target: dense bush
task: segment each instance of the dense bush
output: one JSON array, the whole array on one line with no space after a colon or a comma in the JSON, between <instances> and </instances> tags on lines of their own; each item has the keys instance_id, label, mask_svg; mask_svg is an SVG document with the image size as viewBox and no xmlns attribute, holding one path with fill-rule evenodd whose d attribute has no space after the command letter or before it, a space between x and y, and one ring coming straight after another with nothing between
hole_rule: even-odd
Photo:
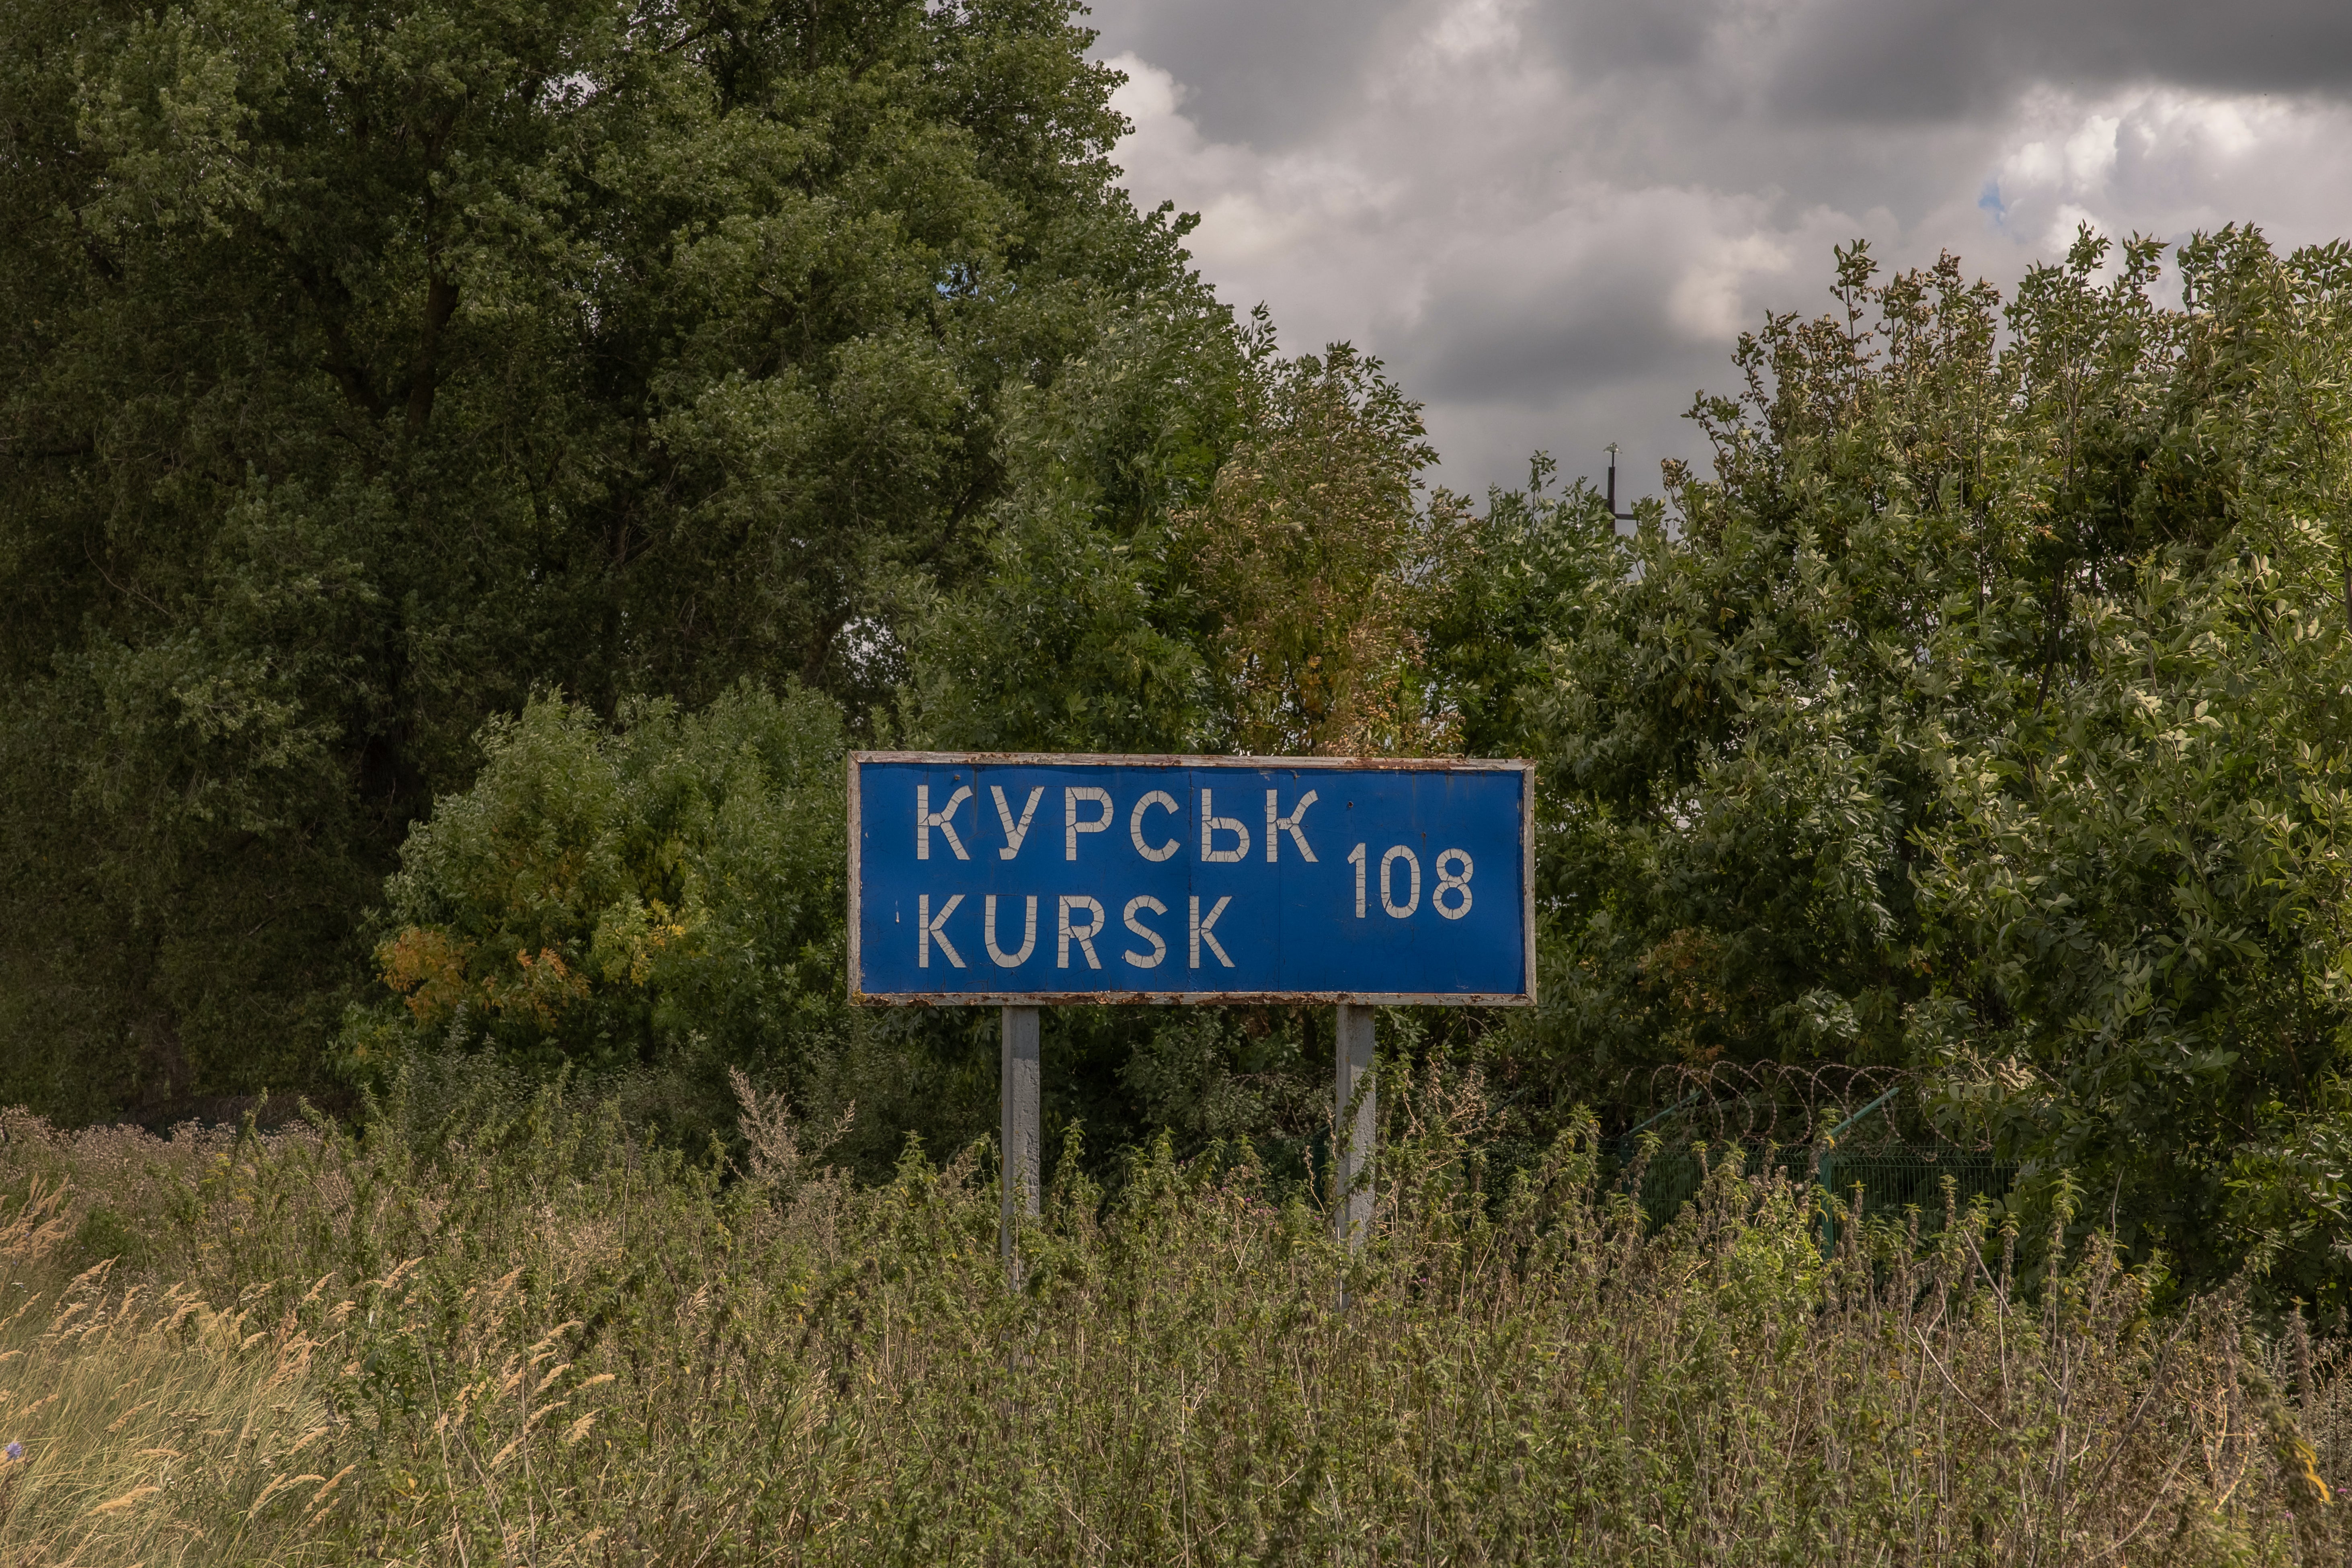
<instances>
[{"instance_id":1,"label":"dense bush","mask_svg":"<svg viewBox=\"0 0 2352 1568\"><path fill-rule=\"evenodd\" d=\"M633 703L611 728L583 708L551 697L483 731L484 766L470 790L444 799L403 846L401 869L390 879L377 966L396 995L348 1021L345 1042L358 1068L391 1064L425 1044L481 1047L542 1072L567 1062L598 1071L659 1062L678 1068L735 1062L785 1074L797 1090L820 1082L845 1034L843 737L836 706L798 688L780 698L745 685L691 715L665 703Z\"/></svg>"},{"instance_id":2,"label":"dense bush","mask_svg":"<svg viewBox=\"0 0 2352 1568\"><path fill-rule=\"evenodd\" d=\"M1678 475L1674 507L1629 539L1585 533L1607 564L1554 612L1545 679L1528 691L1557 805L1541 871L1556 910L1546 948L1547 1015L1510 1060L1559 1098L1635 1102L1658 1066L1707 1061L1880 1064L1916 1072L1924 1091L1908 1114L1997 1139L2042 1202L2065 1172L2098 1194L2135 1254L2220 1282L2252 1257L2279 1293L2342 1302L2347 903L2342 844L2352 669L2342 498L2351 477L2351 250L2338 244L2279 257L2251 232L2229 229L2179 249L2180 309L2157 302L2158 245L2083 239L2064 264L2034 268L2008 302L1958 265L1883 278L1860 248L1842 258L1836 317L1775 317L1739 346L1746 390L1695 409L1717 446L1714 475Z\"/></svg>"}]
</instances>

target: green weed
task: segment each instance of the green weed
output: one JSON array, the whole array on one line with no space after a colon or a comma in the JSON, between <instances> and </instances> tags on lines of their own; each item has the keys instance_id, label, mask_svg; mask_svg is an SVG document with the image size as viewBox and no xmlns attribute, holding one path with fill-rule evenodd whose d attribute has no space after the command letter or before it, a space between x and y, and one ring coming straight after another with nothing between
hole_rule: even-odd
<instances>
[{"instance_id":1,"label":"green weed","mask_svg":"<svg viewBox=\"0 0 2352 1568\"><path fill-rule=\"evenodd\" d=\"M1107 1199L1068 1153L1008 1289L985 1148L938 1163L912 1149L888 1183L862 1187L823 1162L824 1142L749 1088L736 1157L688 1155L635 1135L609 1103L563 1087L414 1102L400 1085L358 1137L315 1131L156 1146L124 1163L144 1184L102 1202L147 1236L147 1278L53 1282L7 1328L5 1417L53 1397L29 1438L0 1560L451 1563L1429 1563L2142 1564L2341 1562L2348 1395L2336 1349L2294 1331L2265 1339L2229 1294L2157 1312L2159 1279L2098 1242L2073 1258L2029 1246L2052 1283L2030 1298L2012 1280L2014 1244L1980 1204L1930 1230L1845 1215L1825 1257L1820 1194L1775 1172L1711 1171L1696 1200L1662 1227L1603 1184L1597 1129L1581 1121L1536 1166L1498 1183L1484 1163L1478 1085L1429 1079L1392 1085L1376 1239L1352 1259L1335 1248L1315 1192L1275 1184L1244 1146L1185 1162L1146 1149ZM6 1149L15 1192L77 1163L72 1138L14 1122ZM47 1185L15 1223L58 1248L79 1222Z\"/></svg>"}]
</instances>

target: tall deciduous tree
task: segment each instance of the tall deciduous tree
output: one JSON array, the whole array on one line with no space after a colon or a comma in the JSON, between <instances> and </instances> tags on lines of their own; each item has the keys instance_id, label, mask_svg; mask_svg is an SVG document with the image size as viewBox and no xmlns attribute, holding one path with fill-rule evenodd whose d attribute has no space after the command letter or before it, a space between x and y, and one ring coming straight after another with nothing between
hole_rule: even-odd
<instances>
[{"instance_id":1,"label":"tall deciduous tree","mask_svg":"<svg viewBox=\"0 0 2352 1568\"><path fill-rule=\"evenodd\" d=\"M1457 728L1428 676L1425 629L1462 521L1460 503L1445 492L1425 497L1421 473L1436 460L1416 405L1381 374L1381 363L1339 342L1323 353L1284 362L1261 352L1242 379L1243 436L1200 506L1178 520L1202 600L1216 619L1210 668L1237 750L1259 755L1444 752L1458 744Z\"/></svg>"},{"instance_id":2,"label":"tall deciduous tree","mask_svg":"<svg viewBox=\"0 0 2352 1568\"><path fill-rule=\"evenodd\" d=\"M0 1095L68 1113L308 1081L372 945L360 919L409 823L472 776L482 722L557 686L609 715L637 693L702 706L746 675L828 692L857 717L898 678L908 606L984 567L991 509L1008 485L1004 416L1122 331L1214 338L1226 318L1185 268L1174 223L1133 209L1106 157L1121 124L1063 0L855 0L855 4L199 0L168 8L32 3L0 19ZM1076 455L1080 481L1114 495L1145 482L1155 422L1146 416Z\"/></svg>"}]
</instances>

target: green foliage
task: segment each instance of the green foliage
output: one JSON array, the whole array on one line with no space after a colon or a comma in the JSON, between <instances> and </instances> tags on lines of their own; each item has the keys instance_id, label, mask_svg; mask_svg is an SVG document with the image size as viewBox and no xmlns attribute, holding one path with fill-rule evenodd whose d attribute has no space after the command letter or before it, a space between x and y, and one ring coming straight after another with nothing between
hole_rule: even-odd
<instances>
[{"instance_id":1,"label":"green foliage","mask_svg":"<svg viewBox=\"0 0 2352 1568\"><path fill-rule=\"evenodd\" d=\"M1580 479L1565 490L1547 493L1557 468L1549 456L1539 452L1532 461L1526 490L1491 489L1486 509L1447 532L1423 637L1429 670L1459 731L1463 753L1481 757L1523 757L1540 743L1548 653L1557 637L1579 624L1581 608L1624 566L1613 545L1615 523L1603 499Z\"/></svg>"},{"instance_id":2,"label":"green foliage","mask_svg":"<svg viewBox=\"0 0 2352 1568\"><path fill-rule=\"evenodd\" d=\"M428 1043L479 1043L531 1072L566 1064L594 1072L660 1064L719 1077L715 1063L743 1063L805 1088L822 1083L845 1038L843 742L838 709L822 696L793 688L781 699L745 685L691 715L662 702L631 704L613 728L576 704L543 699L483 731L484 766L470 790L443 800L403 846L401 870L389 880L379 972L400 998L353 1016L344 1037L359 1066L385 1068Z\"/></svg>"},{"instance_id":3,"label":"green foliage","mask_svg":"<svg viewBox=\"0 0 2352 1568\"><path fill-rule=\"evenodd\" d=\"M1204 1562L1979 1563L2336 1563L2347 1546L2333 1489L2352 1479L2352 1392L2337 1342L2260 1338L2233 1299L2200 1299L2167 1320L2147 1311L2157 1273L2123 1268L2102 1240L2053 1264L2038 1296L2014 1287L1981 1210L1956 1216L1929 1245L1895 1226L1853 1226L1824 1258L1811 1189L1718 1167L1697 1201L1663 1227L1603 1186L1589 1119L1517 1181L1494 1182L1475 1084L1437 1077L1398 1083L1381 1169L1378 1240L1349 1262L1310 1194L1271 1180L1244 1148L1180 1162L1162 1145L1136 1152L1109 1202L1064 1158L1011 1291L996 1252L996 1193L976 1149L940 1165L911 1152L883 1184L863 1187L825 1165L824 1137L747 1086L734 1170L637 1138L612 1102L432 1065L397 1079L360 1138L311 1133L145 1143L143 1162L174 1173L171 1197L139 1215L159 1238L153 1273L64 1281L17 1230L0 1262L38 1299L0 1332L34 1353L0 1363L27 1454L24 1515L0 1521L0 1543L38 1560L172 1542L170 1562L500 1562L825 1563ZM17 1117L0 1155L0 1192L109 1157ZM237 1443L170 1441L192 1416L237 1422ZM26 1410L53 1387L69 1405Z\"/></svg>"},{"instance_id":4,"label":"green foliage","mask_svg":"<svg viewBox=\"0 0 2352 1568\"><path fill-rule=\"evenodd\" d=\"M2041 1187L2071 1170L2136 1247L2211 1279L2252 1258L2285 1295L2341 1290L2339 1139L2345 886L2336 862L2347 688L2345 363L2351 258L2341 246L2277 257L2252 232L2229 230L2181 250L2182 309L2152 298L2161 247L2084 240L2063 265L2036 269L2007 307L1952 262L1879 282L1862 248L1841 258L1841 317L1773 320L1739 348L1748 390L1695 410L1717 444L1717 478L1675 475L1676 529L1654 517L1629 541L1601 534L1530 707L1541 720L1556 809L1543 872L1559 910L1546 955L1545 1047L1555 1093L1631 1093L1660 1064L1764 1060L1907 1064L1927 1075L1923 1114L1988 1131Z\"/></svg>"},{"instance_id":5,"label":"green foliage","mask_svg":"<svg viewBox=\"0 0 2352 1568\"><path fill-rule=\"evenodd\" d=\"M1225 323L1124 316L1050 385L1007 401L1000 447L1008 470L1007 494L991 511L985 570L960 592L932 596L909 625L908 671L899 717L909 739L942 748L1176 752L1208 744L1217 719L1199 645L1202 612L1186 593L1187 571L1170 519L1204 492L1242 421L1235 391L1243 359Z\"/></svg>"},{"instance_id":6,"label":"green foliage","mask_svg":"<svg viewBox=\"0 0 2352 1568\"><path fill-rule=\"evenodd\" d=\"M1286 753L1446 750L1453 744L1452 710L1430 679L1428 626L1467 547L1469 526L1457 497L1427 493L1422 473L1435 460L1414 404L1373 360L1343 342L1290 360L1275 353L1272 324L1261 308L1244 334L1124 327L1051 388L1009 406L1003 441L1012 481L989 544L989 571L961 593L937 599L913 635L903 725L930 744L1007 749Z\"/></svg>"},{"instance_id":7,"label":"green foliage","mask_svg":"<svg viewBox=\"0 0 2352 1568\"><path fill-rule=\"evenodd\" d=\"M1371 360L1344 343L1286 362L1270 354L1270 327L1261 316L1257 351L1239 385L1243 434L1200 506L1179 518L1179 533L1214 630L1208 642L1220 712L1233 750L1260 755L1448 752L1456 741L1446 708L1432 702L1422 630L1431 596L1443 589L1461 507L1443 491L1424 502L1422 471L1435 461L1419 410Z\"/></svg>"},{"instance_id":8,"label":"green foliage","mask_svg":"<svg viewBox=\"0 0 2352 1568\"><path fill-rule=\"evenodd\" d=\"M1088 36L1059 0L618 6L600 0L505 0L466 5L205 0L159 12L113 2L0 11L0 841L36 849L0 858L0 1095L78 1116L328 1081L322 1052L344 1007L369 994L367 910L409 825L472 782L474 732L539 689L563 689L610 720L638 697L703 708L744 678L827 691L861 724L903 676L906 633L933 597L983 575L1015 467L1007 433L1032 398L1086 405L1090 435L1060 454L1068 485L1143 510L1159 468L1192 462L1166 408L1231 321L1186 268L1169 214L1139 215L1112 181L1114 74L1085 58ZM1097 408L1089 364L1131 374Z\"/></svg>"}]
</instances>

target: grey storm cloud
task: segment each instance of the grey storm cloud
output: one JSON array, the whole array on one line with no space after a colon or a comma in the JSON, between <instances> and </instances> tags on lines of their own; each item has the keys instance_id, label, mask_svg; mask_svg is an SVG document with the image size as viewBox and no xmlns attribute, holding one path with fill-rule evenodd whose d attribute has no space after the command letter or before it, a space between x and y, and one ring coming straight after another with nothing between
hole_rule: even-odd
<instances>
[{"instance_id":1,"label":"grey storm cloud","mask_svg":"<svg viewBox=\"0 0 2352 1568\"><path fill-rule=\"evenodd\" d=\"M1421 309L1404 363L1417 395L1475 406L1556 396L1587 384L1642 374L1655 367L1662 343L1674 336L1670 312L1645 253L1651 246L1676 241L1671 216L1633 212L1617 214L1614 224L1557 222L1521 244L1487 248L1444 270Z\"/></svg>"},{"instance_id":2,"label":"grey storm cloud","mask_svg":"<svg viewBox=\"0 0 2352 1568\"><path fill-rule=\"evenodd\" d=\"M1427 411L1452 485L1517 480L1533 447L1552 448L1573 473L1616 438L1654 474L1660 457L1703 458L1683 414L1698 388L1728 384L1731 341L1769 310L1822 309L1833 245L1864 237L1890 265L1922 265L1948 248L2005 289L2032 263L2060 255L2078 225L2176 238L2229 221L2253 220L2284 245L2352 230L2352 4L2248 0L2226 6L2177 0L1107 0L1094 8L1097 54L1129 74L1118 101L1135 127L1118 153L1137 198L1202 213L1192 244L1202 271L1237 309L1266 301L1292 351L1346 337L1382 356Z\"/></svg>"},{"instance_id":3,"label":"grey storm cloud","mask_svg":"<svg viewBox=\"0 0 2352 1568\"><path fill-rule=\"evenodd\" d=\"M1800 11L1783 43L1776 80L1781 104L1800 111L1841 119L1935 119L1997 110L2029 83L2107 84L2154 81L2222 91L2343 92L2352 85L2352 7L2307 0L2237 0L2223 5L2199 0L2104 0L2097 4L2054 5L2025 0L1950 0L1887 4L1881 0L1839 0Z\"/></svg>"},{"instance_id":4,"label":"grey storm cloud","mask_svg":"<svg viewBox=\"0 0 2352 1568\"><path fill-rule=\"evenodd\" d=\"M1218 138L1272 149L1314 134L1356 94L1359 77L1377 54L1381 22L1404 9L1401 0L1108 0L1091 8L1107 53L1130 52L1170 71L1190 89L1187 103L1205 130Z\"/></svg>"}]
</instances>

